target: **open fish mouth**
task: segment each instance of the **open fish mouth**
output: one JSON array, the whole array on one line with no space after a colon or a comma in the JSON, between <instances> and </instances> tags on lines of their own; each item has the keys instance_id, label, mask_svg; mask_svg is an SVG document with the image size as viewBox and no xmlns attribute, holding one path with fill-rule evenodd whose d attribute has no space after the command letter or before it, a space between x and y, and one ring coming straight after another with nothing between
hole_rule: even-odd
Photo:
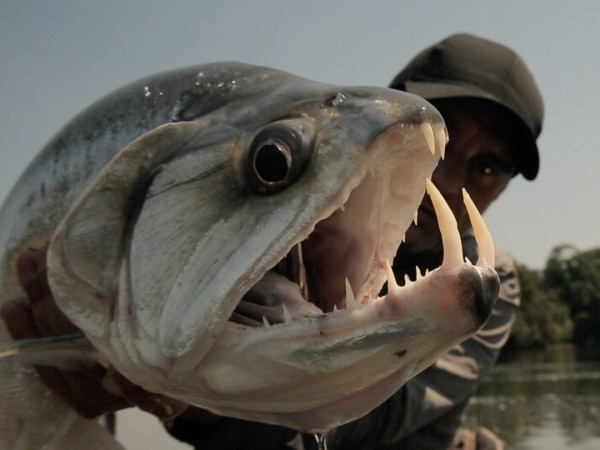
<instances>
[{"instance_id":1,"label":"open fish mouth","mask_svg":"<svg viewBox=\"0 0 600 450\"><path fill-rule=\"evenodd\" d=\"M290 251L245 294L231 316L225 330L203 362L203 371L217 395L212 398L203 397L199 403L219 413L284 425L307 431L324 430L362 416L390 396L404 383L429 365L451 346L475 333L486 321L496 300L499 282L494 269L494 246L488 229L465 191L465 202L479 248L479 260L473 263L463 258L461 240L453 214L436 187L423 174L420 164L431 157L443 155L446 137L443 124L427 124L388 130L373 144L377 147L365 160L350 188L340 196L343 200L338 207L316 223L311 233L291 245ZM417 280L396 280L390 265L409 225L417 219L416 213L425 189L430 196L437 215L444 248L444 258L440 267L424 275L418 274ZM379 294L387 282L387 295Z\"/></svg>"},{"instance_id":2,"label":"open fish mouth","mask_svg":"<svg viewBox=\"0 0 600 450\"><path fill-rule=\"evenodd\" d=\"M379 295L385 283L389 282L393 289L400 289L390 265L407 229L407 223L418 221L417 210L411 211L407 205L412 194L407 187L407 173L406 161L393 159L395 140L403 140L404 130L393 130L378 141L383 148L366 157L365 166L359 184L351 191L346 202L330 215L318 222L308 237L294 245L284 258L245 294L230 318L231 322L251 327L260 327L316 317L346 308L352 309L382 299ZM423 179L422 183L430 196L438 219L444 245L444 270L469 264L463 260L462 245L454 216L443 198L431 181ZM465 204L469 212L479 249L479 267L494 268L494 246L491 235L468 194L464 191ZM439 123L435 130L428 122L419 127L431 155L438 153L443 156L446 139L445 129ZM487 308L483 308L482 321L487 319ZM400 284L412 282L407 276Z\"/></svg>"}]
</instances>

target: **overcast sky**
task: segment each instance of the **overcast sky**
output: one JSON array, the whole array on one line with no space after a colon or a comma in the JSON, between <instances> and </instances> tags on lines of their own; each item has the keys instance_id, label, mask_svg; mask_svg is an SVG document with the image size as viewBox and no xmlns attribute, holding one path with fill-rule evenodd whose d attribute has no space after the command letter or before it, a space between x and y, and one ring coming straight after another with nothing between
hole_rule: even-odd
<instances>
[{"instance_id":1,"label":"overcast sky","mask_svg":"<svg viewBox=\"0 0 600 450\"><path fill-rule=\"evenodd\" d=\"M539 144L541 151L541 171L534 183L516 178L485 216L497 244L518 260L533 268L542 268L553 246L570 243L582 250L598 247L598 200L600 152L598 141L600 62L599 2L595 1L411 1L209 1L205 0L160 2L156 1L51 1L1 0L0 7L0 197L4 198L26 165L62 125L97 98L126 83L146 75L183 66L222 60L234 60L276 67L309 78L341 85L386 85L406 62L423 48L453 33L465 31L501 42L515 49L525 60L537 80L545 100L546 118Z\"/></svg>"}]
</instances>

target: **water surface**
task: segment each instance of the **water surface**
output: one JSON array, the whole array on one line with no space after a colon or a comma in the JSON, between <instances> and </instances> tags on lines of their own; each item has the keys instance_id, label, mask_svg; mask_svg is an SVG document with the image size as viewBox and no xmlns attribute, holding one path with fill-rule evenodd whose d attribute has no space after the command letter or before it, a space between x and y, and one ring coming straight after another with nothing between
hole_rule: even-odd
<instances>
[{"instance_id":1,"label":"water surface","mask_svg":"<svg viewBox=\"0 0 600 450\"><path fill-rule=\"evenodd\" d=\"M481 385L477 395L468 406L466 413L465 426L472 429L484 426L495 432L504 441L506 450L560 449L593 450L600 449L600 350L577 350L569 345L536 351L506 352Z\"/></svg>"}]
</instances>

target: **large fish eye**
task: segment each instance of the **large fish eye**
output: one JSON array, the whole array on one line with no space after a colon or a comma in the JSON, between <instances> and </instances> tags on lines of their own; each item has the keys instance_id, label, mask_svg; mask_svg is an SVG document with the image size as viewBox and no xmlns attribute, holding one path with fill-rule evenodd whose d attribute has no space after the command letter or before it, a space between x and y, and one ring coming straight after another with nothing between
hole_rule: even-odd
<instances>
[{"instance_id":1,"label":"large fish eye","mask_svg":"<svg viewBox=\"0 0 600 450\"><path fill-rule=\"evenodd\" d=\"M266 141L259 146L254 153L253 168L258 178L265 183L276 183L283 182L289 176L292 162L292 157L288 144L275 139Z\"/></svg>"},{"instance_id":2,"label":"large fish eye","mask_svg":"<svg viewBox=\"0 0 600 450\"><path fill-rule=\"evenodd\" d=\"M265 195L278 193L294 183L305 170L311 157L314 141L315 132L311 122L304 118L284 120L268 126L259 131L250 145L246 160L246 177L250 187L259 194Z\"/></svg>"}]
</instances>

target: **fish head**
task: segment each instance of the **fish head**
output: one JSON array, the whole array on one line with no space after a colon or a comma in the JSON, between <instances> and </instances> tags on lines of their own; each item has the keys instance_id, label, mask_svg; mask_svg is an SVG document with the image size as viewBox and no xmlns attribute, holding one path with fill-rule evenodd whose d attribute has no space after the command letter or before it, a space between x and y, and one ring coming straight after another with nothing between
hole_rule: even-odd
<instances>
[{"instance_id":1,"label":"fish head","mask_svg":"<svg viewBox=\"0 0 600 450\"><path fill-rule=\"evenodd\" d=\"M465 263L460 256L423 279L400 288L390 280L389 264L415 215L448 138L442 117L431 105L417 96L383 88L328 86L271 69L236 64L210 65L198 73L194 89L183 93L172 122L140 136L112 159L64 218L51 243L48 260L50 284L59 307L92 341L109 363L135 383L221 414L283 425L308 431L327 429L365 414L455 343L473 334L487 320L497 293L498 277L490 266ZM386 280L389 294L378 296Z\"/></svg>"}]
</instances>

